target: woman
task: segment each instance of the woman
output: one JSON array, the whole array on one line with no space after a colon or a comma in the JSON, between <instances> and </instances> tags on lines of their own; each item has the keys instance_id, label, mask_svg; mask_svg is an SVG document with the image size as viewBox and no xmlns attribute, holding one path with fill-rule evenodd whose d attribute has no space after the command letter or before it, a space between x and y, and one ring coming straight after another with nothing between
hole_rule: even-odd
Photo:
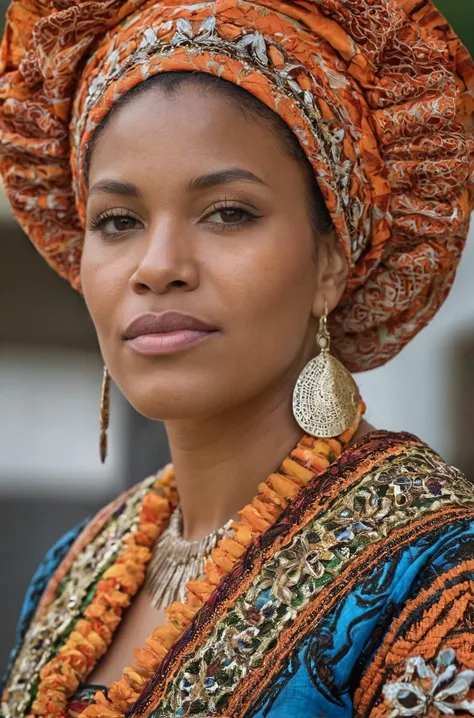
<instances>
[{"instance_id":1,"label":"woman","mask_svg":"<svg viewBox=\"0 0 474 718\"><path fill-rule=\"evenodd\" d=\"M138 412L165 422L173 462L62 539L48 554L29 589L4 690L3 716L155 717L164 716L409 716L474 715L474 496L465 478L413 435L374 430L363 419L364 405L350 374L386 363L432 318L449 291L466 237L473 203L473 62L430 0L320 0L316 3L230 0L192 4L108 0L94 2L16 0L10 7L2 49L1 164L4 185L17 218L52 267L83 293L95 326L106 367L102 405L101 453L105 458L109 373Z\"/></svg>"}]
</instances>

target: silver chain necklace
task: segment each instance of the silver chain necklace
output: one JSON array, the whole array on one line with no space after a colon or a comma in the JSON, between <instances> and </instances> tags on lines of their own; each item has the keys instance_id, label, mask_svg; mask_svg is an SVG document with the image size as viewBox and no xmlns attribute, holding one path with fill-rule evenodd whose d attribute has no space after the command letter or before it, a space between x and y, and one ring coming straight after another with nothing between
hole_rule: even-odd
<instances>
[{"instance_id":1,"label":"silver chain necklace","mask_svg":"<svg viewBox=\"0 0 474 718\"><path fill-rule=\"evenodd\" d=\"M168 606L175 601L185 602L186 594L186 585L188 581L199 578L203 573L206 560L221 538L229 536L233 533L231 526L233 519L229 520L223 527L216 530L198 541L187 541L182 538L182 507L178 505L172 514L168 526L157 541L153 550L153 554L148 567L145 585L147 591L151 598L152 605L157 609Z\"/></svg>"}]
</instances>

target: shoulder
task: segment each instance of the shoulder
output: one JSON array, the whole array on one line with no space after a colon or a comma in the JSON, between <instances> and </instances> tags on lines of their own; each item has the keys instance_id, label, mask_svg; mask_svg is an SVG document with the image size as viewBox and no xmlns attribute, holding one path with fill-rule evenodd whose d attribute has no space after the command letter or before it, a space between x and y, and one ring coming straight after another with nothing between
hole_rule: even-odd
<instances>
[{"instance_id":1,"label":"shoulder","mask_svg":"<svg viewBox=\"0 0 474 718\"><path fill-rule=\"evenodd\" d=\"M86 520L78 527L62 538L48 553L56 556L58 560L50 568L48 581L37 605L37 612L42 614L57 595L58 588L65 579L76 560L86 551L93 557L96 544L98 548L112 539L121 527L123 534L133 527L138 515L142 499L156 481L156 476L152 476L143 480L121 494L102 508L92 517ZM64 547L64 551L57 551L60 546Z\"/></svg>"},{"instance_id":2,"label":"shoulder","mask_svg":"<svg viewBox=\"0 0 474 718\"><path fill-rule=\"evenodd\" d=\"M0 689L7 678L11 667L17 655L22 642L37 609L38 605L47 585L58 566L67 554L75 540L88 523L86 519L77 526L66 533L48 550L33 576L26 592L17 626L16 641L10 655L9 662L4 680L0 685Z\"/></svg>"},{"instance_id":3,"label":"shoulder","mask_svg":"<svg viewBox=\"0 0 474 718\"><path fill-rule=\"evenodd\" d=\"M395 595L397 603L406 598L419 576L426 574L427 566L454 565L463 560L463 555L474 555L474 489L459 470L442 460L436 452L411 434L378 431L367 435L346 450L339 461L335 463L322 478L310 486L294 511L293 543L316 535L330 563L331 583L337 582L345 594L355 591L369 594L375 592L384 597Z\"/></svg>"},{"instance_id":4,"label":"shoulder","mask_svg":"<svg viewBox=\"0 0 474 718\"><path fill-rule=\"evenodd\" d=\"M347 450L344 463L353 467L353 475L347 488L349 492L369 491L379 498L387 514L400 521L431 511L439 511L448 506L470 513L474 506L474 488L461 471L443 460L438 453L412 434L377 431L368 434Z\"/></svg>"},{"instance_id":5,"label":"shoulder","mask_svg":"<svg viewBox=\"0 0 474 718\"><path fill-rule=\"evenodd\" d=\"M378 457L351 487L348 493L350 506L358 506L358 518L374 530L374 541L359 571L356 593L372 610L378 605L377 619L366 638L359 659L359 666L366 666L355 699L357 715L384 718L394 715L408 715L408 706L415 706L417 713L431 705L441 673L446 670L446 682L436 698L446 713L465 707L464 696L474 697L474 636L472 611L474 604L474 489L465 476L417 438L404 434L385 435L378 432L366 440L365 449L372 443L378 446ZM361 604L356 611L358 620L371 621L366 606ZM354 621L354 608L351 604L350 618Z\"/></svg>"},{"instance_id":6,"label":"shoulder","mask_svg":"<svg viewBox=\"0 0 474 718\"><path fill-rule=\"evenodd\" d=\"M367 565L377 556L377 566L399 559L404 568L399 580L407 584L416 578L417 571L424 573L427 562L432 562L438 553L446 557L451 550L451 563L461 560L460 553L465 542L467 553L473 555L474 515L474 489L462 472L445 461L427 445L412 435L375 432L353 448L355 454L361 453L355 464L355 478L337 500L336 515L339 520L347 514L352 516L354 540L366 541Z\"/></svg>"},{"instance_id":7,"label":"shoulder","mask_svg":"<svg viewBox=\"0 0 474 718\"><path fill-rule=\"evenodd\" d=\"M391 587L388 617L392 618L373 633L362 655L365 666L360 685L354 697L358 715L374 718L389 718L396 715L423 714L435 716L460 712L464 715L474 715L474 518L472 514L445 522L443 529L427 530L416 538L412 546L396 558L397 566L404 565L396 583Z\"/></svg>"},{"instance_id":8,"label":"shoulder","mask_svg":"<svg viewBox=\"0 0 474 718\"><path fill-rule=\"evenodd\" d=\"M474 520L474 489L460 471L443 460L435 451L411 434L377 431L366 435L345 450L339 460L329 467L325 474L307 486L306 490L295 501L295 509L291 510L295 534L307 532L312 526L332 551L342 545L353 557L358 556L366 568L375 559L379 565L384 557L404 548L433 545L458 524Z\"/></svg>"},{"instance_id":9,"label":"shoulder","mask_svg":"<svg viewBox=\"0 0 474 718\"><path fill-rule=\"evenodd\" d=\"M408 661L413 655L423 672L425 664L435 671L436 655L451 659L458 640L473 655L474 642L465 638L468 633L473 638L472 617L474 578L474 491L464 475L417 438L409 434L373 432L349 447L321 480L310 486L304 513L294 515L300 523L288 549L280 549L274 584L283 600L287 600L281 588L290 588L297 599L293 585L298 578L297 588L310 597L304 610L306 632L301 629L298 635L301 647L298 656L310 672L313 680L336 706L341 696L352 696L357 685L354 704L356 716L383 716L408 715L408 707L396 704L404 688L391 685L403 680ZM463 662L461 649L449 670L471 670L473 661ZM383 696L384 685L389 695L400 688L396 698L385 706ZM380 712L371 713L375 705Z\"/></svg>"},{"instance_id":10,"label":"shoulder","mask_svg":"<svg viewBox=\"0 0 474 718\"><path fill-rule=\"evenodd\" d=\"M100 550L107 552L112 547L115 533L125 533L132 528L142 499L155 482L157 477L151 476L121 494L91 517L85 520L62 536L47 552L35 573L27 590L21 611L17 629L16 643L11 653L7 671L3 681L3 686L7 681L23 647L28 641L28 636L33 625L40 622L63 589L72 568L78 563L84 563L79 572L82 576L84 583L88 581L89 574L95 574L95 553L99 554Z\"/></svg>"},{"instance_id":11,"label":"shoulder","mask_svg":"<svg viewBox=\"0 0 474 718\"><path fill-rule=\"evenodd\" d=\"M409 434L375 432L364 437L349 448L327 474L309 488L307 495L294 510L293 539L289 548L294 552L299 545L307 551L317 549L319 557L318 569L331 596L339 596L333 611L327 604L325 612L329 623L336 619L346 626L357 620L368 626L375 616L378 629L382 631L411 594L434 577L474 557L474 490L459 470L442 460L440 456L417 438ZM321 600L318 591L315 595L315 606ZM369 622L367 612L373 616Z\"/></svg>"}]
</instances>

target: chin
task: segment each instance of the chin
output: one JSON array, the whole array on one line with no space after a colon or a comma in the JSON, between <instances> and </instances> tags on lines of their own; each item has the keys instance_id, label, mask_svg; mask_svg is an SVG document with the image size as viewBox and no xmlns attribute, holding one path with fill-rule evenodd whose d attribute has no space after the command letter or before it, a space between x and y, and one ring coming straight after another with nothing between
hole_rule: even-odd
<instances>
[{"instance_id":1,"label":"chin","mask_svg":"<svg viewBox=\"0 0 474 718\"><path fill-rule=\"evenodd\" d=\"M149 384L143 387L119 386L122 392L135 410L147 418L157 421L191 420L215 415L228 408L232 401L232 396L223 396L210 376L209 381L196 387L196 382L189 384L180 380Z\"/></svg>"}]
</instances>

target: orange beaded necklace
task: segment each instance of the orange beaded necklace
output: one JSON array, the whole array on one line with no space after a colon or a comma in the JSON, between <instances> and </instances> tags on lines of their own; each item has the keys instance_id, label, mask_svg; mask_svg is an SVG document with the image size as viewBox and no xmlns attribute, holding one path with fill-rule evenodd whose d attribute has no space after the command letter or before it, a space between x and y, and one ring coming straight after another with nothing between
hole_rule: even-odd
<instances>
[{"instance_id":1,"label":"orange beaded necklace","mask_svg":"<svg viewBox=\"0 0 474 718\"><path fill-rule=\"evenodd\" d=\"M95 702L81 713L81 718L123 718L136 701L148 679L152 676L174 643L183 633L219 584L225 578L253 540L277 521L287 506L308 483L321 474L337 459L358 430L365 406L361 399L357 414L351 427L336 439L318 439L305 434L277 471L258 486L259 494L239 512L240 520L232 523L234 536L221 539L206 562L203 579L188 581L186 599L183 603L175 601L165 610L168 622L154 630L144 648L134 650L136 662L123 670L122 678L111 685L107 697L100 690L95 696ZM37 693L28 718L47 716L66 718L68 701L107 651L123 613L144 581L146 566L151 557L151 548L168 524L170 516L178 502L173 467L169 464L143 498L137 530L128 537L125 549L105 572L97 585L95 595L56 654L41 670Z\"/></svg>"}]
</instances>

